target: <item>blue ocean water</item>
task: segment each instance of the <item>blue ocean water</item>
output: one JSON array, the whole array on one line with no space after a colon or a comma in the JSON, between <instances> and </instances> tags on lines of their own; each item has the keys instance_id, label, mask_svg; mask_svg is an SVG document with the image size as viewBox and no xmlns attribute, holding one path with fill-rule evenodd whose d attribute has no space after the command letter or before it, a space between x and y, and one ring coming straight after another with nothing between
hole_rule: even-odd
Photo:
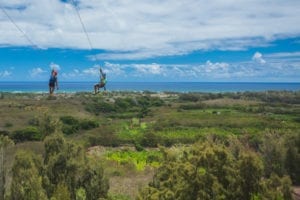
<instances>
[{"instance_id":1,"label":"blue ocean water","mask_svg":"<svg viewBox=\"0 0 300 200\"><path fill-rule=\"evenodd\" d=\"M167 91L172 92L233 92L256 91L279 90L296 91L300 91L300 83L268 83L246 82L178 82L108 82L106 87L108 91L142 91L165 92ZM12 92L16 93L29 92L43 93L48 92L48 82L0 82L0 92ZM59 90L55 91L57 93L63 93L86 92L93 92L93 85L96 83L88 82L59 82Z\"/></svg>"}]
</instances>

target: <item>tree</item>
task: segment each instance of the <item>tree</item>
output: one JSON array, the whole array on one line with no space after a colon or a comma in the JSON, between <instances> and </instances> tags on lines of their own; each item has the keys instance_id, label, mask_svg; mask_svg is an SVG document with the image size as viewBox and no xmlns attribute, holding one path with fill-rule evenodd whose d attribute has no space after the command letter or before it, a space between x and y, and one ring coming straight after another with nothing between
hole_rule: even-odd
<instances>
[{"instance_id":1,"label":"tree","mask_svg":"<svg viewBox=\"0 0 300 200\"><path fill-rule=\"evenodd\" d=\"M261 190L260 186L260 182L263 174L263 165L261 160L255 153L251 152L246 152L248 153L244 153L240 156L239 167L240 182L241 192L241 199L247 200L251 200L255 195L259 194Z\"/></svg>"},{"instance_id":2,"label":"tree","mask_svg":"<svg viewBox=\"0 0 300 200\"><path fill-rule=\"evenodd\" d=\"M55 189L52 198L51 196L51 200L71 200L70 195L70 193L66 184L62 183L59 183Z\"/></svg>"},{"instance_id":3,"label":"tree","mask_svg":"<svg viewBox=\"0 0 300 200\"><path fill-rule=\"evenodd\" d=\"M210 141L210 142L197 143L191 147L187 147L181 152L176 151L175 153L170 150L164 150L165 161L157 171L149 185L140 191L137 199L142 200L162 199L192 200L196 199L207 200L213 199L216 200L234 200L241 199L245 200L262 199L285 199L290 200L291 183L288 177L281 178L275 174L268 178L264 176L263 162L257 153L245 148L237 149L239 145L226 147L220 143Z\"/></svg>"},{"instance_id":4,"label":"tree","mask_svg":"<svg viewBox=\"0 0 300 200\"><path fill-rule=\"evenodd\" d=\"M300 161L300 135L299 133L295 133L297 134L290 135L287 139L286 143L287 149L285 160L285 167L288 173L292 180L293 184L299 185L300 183L300 169L299 165Z\"/></svg>"},{"instance_id":5,"label":"tree","mask_svg":"<svg viewBox=\"0 0 300 200\"><path fill-rule=\"evenodd\" d=\"M76 194L76 189L79 177L81 176L81 172L85 162L85 156L83 151L81 147L74 144L70 142L66 142L62 134L55 134L50 136L45 139L45 158L44 162L45 166L45 172L46 172L44 180L44 184L47 189L48 197L53 193L56 186L61 183L65 183L70 193L72 199L75 199Z\"/></svg>"},{"instance_id":6,"label":"tree","mask_svg":"<svg viewBox=\"0 0 300 200\"><path fill-rule=\"evenodd\" d=\"M284 162L286 154L286 149L284 145L284 138L283 136L277 133L266 133L264 136L263 141L260 148L261 153L264 164L264 172L267 177L271 177L269 176L273 173L276 173L277 175L282 177L285 173Z\"/></svg>"},{"instance_id":7,"label":"tree","mask_svg":"<svg viewBox=\"0 0 300 200\"><path fill-rule=\"evenodd\" d=\"M12 140L7 136L0 135L0 169L0 199L4 199L5 191L5 177L6 171L4 166L5 161L5 157L6 153L5 152L8 147L13 145L14 144Z\"/></svg>"},{"instance_id":8,"label":"tree","mask_svg":"<svg viewBox=\"0 0 300 200\"><path fill-rule=\"evenodd\" d=\"M46 200L47 198L46 194L42 186L42 177L40 173L41 169L39 169L42 165L42 161L40 157L35 156L32 152L24 152L22 151L17 153L12 169L12 178L10 198L12 200L31 200L33 199Z\"/></svg>"},{"instance_id":9,"label":"tree","mask_svg":"<svg viewBox=\"0 0 300 200\"><path fill-rule=\"evenodd\" d=\"M82 147L75 144L71 142L67 142L64 138L62 134L53 134L45 139L45 159L44 161L45 167L44 186L47 190L48 197L55 195L53 194L59 189L64 189L62 188L66 186L69 193L71 199L76 199L76 195L79 199L79 196L91 200L98 199L101 197L107 197L108 187L108 181L104 176L103 169L99 163L91 162L84 152ZM79 195L78 190L81 188L84 189L84 195L82 191ZM60 187L58 188L58 185L63 183Z\"/></svg>"},{"instance_id":10,"label":"tree","mask_svg":"<svg viewBox=\"0 0 300 200\"><path fill-rule=\"evenodd\" d=\"M104 172L102 166L97 162L90 160L89 161L89 162L84 169L84 170L80 179L80 186L85 189L86 195L86 199L93 200L97 200L100 198L107 198L107 194L109 187L108 181L104 176Z\"/></svg>"},{"instance_id":11,"label":"tree","mask_svg":"<svg viewBox=\"0 0 300 200\"><path fill-rule=\"evenodd\" d=\"M162 165L155 175L153 181L139 195L138 199L171 199L186 200L201 199L205 200L214 199L235 199L236 182L235 178L237 173L234 170L235 166L235 162L233 162L233 158L229 151L223 146L219 146L208 143L198 143L189 150L184 151L182 154L175 157L170 156L166 151L165 154L165 158L166 162Z\"/></svg>"}]
</instances>

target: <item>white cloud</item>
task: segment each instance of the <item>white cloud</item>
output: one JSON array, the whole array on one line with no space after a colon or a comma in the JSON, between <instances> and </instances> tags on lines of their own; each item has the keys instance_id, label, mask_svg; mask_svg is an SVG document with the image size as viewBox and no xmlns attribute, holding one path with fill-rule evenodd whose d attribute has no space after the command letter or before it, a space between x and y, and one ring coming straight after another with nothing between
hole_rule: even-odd
<instances>
[{"instance_id":1,"label":"white cloud","mask_svg":"<svg viewBox=\"0 0 300 200\"><path fill-rule=\"evenodd\" d=\"M90 76L99 76L100 72L99 71L99 66L95 66L87 69L85 69L81 72L85 75Z\"/></svg>"},{"instance_id":2,"label":"white cloud","mask_svg":"<svg viewBox=\"0 0 300 200\"><path fill-rule=\"evenodd\" d=\"M33 68L33 69L29 71L30 76L32 77L36 77L41 75L42 74L46 72L46 71L38 67L39 68Z\"/></svg>"},{"instance_id":3,"label":"white cloud","mask_svg":"<svg viewBox=\"0 0 300 200\"><path fill-rule=\"evenodd\" d=\"M5 71L0 71L0 77L3 78L10 77L12 74L13 73L7 70L3 70Z\"/></svg>"},{"instance_id":4,"label":"white cloud","mask_svg":"<svg viewBox=\"0 0 300 200\"><path fill-rule=\"evenodd\" d=\"M253 55L252 60L253 60L258 63L260 64L264 64L267 62L263 59L263 55L259 52L257 52Z\"/></svg>"},{"instance_id":5,"label":"white cloud","mask_svg":"<svg viewBox=\"0 0 300 200\"><path fill-rule=\"evenodd\" d=\"M59 65L52 62L51 64L50 62L50 69L53 70L53 69L56 70L60 70L61 69Z\"/></svg>"},{"instance_id":6,"label":"white cloud","mask_svg":"<svg viewBox=\"0 0 300 200\"><path fill-rule=\"evenodd\" d=\"M299 9L300 1L291 0L281 1L257 0L247 1L230 1L218 0L214 1L194 0L179 1L173 0L158 1L160 0L146 1L131 0L121 1L78 0L78 8L94 49L103 49L106 53L90 57L94 59L141 59L158 56L175 55L182 55L196 50L219 49L225 49L238 50L253 46L264 46L278 37L286 37L300 34L300 26L298 26L300 15ZM75 10L70 1L28 0L0 0L0 4L16 23L37 46L44 48L72 48L89 49L89 45ZM10 45L14 46L29 45L26 39L7 18L4 14L0 14L0 45Z\"/></svg>"},{"instance_id":7,"label":"white cloud","mask_svg":"<svg viewBox=\"0 0 300 200\"><path fill-rule=\"evenodd\" d=\"M66 79L70 79L82 76L82 75L78 69L74 69L74 70L68 73L62 73L62 77Z\"/></svg>"},{"instance_id":8,"label":"white cloud","mask_svg":"<svg viewBox=\"0 0 300 200\"><path fill-rule=\"evenodd\" d=\"M208 60L205 65L205 71L209 73L211 72L215 73L216 72L222 72L220 73L227 71L229 64L227 63L213 63Z\"/></svg>"}]
</instances>

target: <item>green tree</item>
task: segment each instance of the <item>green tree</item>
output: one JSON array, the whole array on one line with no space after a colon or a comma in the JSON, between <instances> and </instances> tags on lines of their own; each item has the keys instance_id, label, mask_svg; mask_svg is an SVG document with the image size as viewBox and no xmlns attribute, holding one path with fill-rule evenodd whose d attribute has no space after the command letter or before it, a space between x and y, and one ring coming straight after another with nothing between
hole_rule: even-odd
<instances>
[{"instance_id":1,"label":"green tree","mask_svg":"<svg viewBox=\"0 0 300 200\"><path fill-rule=\"evenodd\" d=\"M180 155L170 157L168 153L165 153L165 158L166 162L163 164L155 175L153 181L139 195L138 199L173 199L184 200L201 199L205 200L214 199L234 199L236 195L235 191L237 186L235 178L237 174L234 170L235 162L233 162L233 158L228 150L223 146L218 146L207 143L199 143L193 146L190 150L184 152Z\"/></svg>"},{"instance_id":2,"label":"green tree","mask_svg":"<svg viewBox=\"0 0 300 200\"><path fill-rule=\"evenodd\" d=\"M42 166L42 162L41 158L36 156L29 152L18 152L15 159L12 169L12 179L10 197L11 200L31 200L33 199L46 200L47 198L46 194L42 186L42 175L38 172L43 171L39 168Z\"/></svg>"},{"instance_id":3,"label":"green tree","mask_svg":"<svg viewBox=\"0 0 300 200\"><path fill-rule=\"evenodd\" d=\"M241 189L241 199L247 200L251 200L256 194L260 193L261 189L260 187L260 183L263 173L263 165L261 160L255 153L251 152L249 152L241 154L239 164L240 185Z\"/></svg>"},{"instance_id":4,"label":"green tree","mask_svg":"<svg viewBox=\"0 0 300 200\"><path fill-rule=\"evenodd\" d=\"M277 133L268 133L264 135L264 137L263 142L262 142L260 150L261 152L264 165L264 173L268 178L272 173L276 173L279 176L283 176L285 172L284 162L285 158L286 150L284 143L284 137L281 135Z\"/></svg>"},{"instance_id":5,"label":"green tree","mask_svg":"<svg viewBox=\"0 0 300 200\"><path fill-rule=\"evenodd\" d=\"M44 162L45 166L44 187L47 188L47 193L49 197L54 195L56 189L58 184L63 183L67 188L69 192L71 200L81 197L82 199L85 195L87 199L91 200L98 199L101 197L107 197L108 187L108 180L104 176L103 169L99 162L91 162L90 158L87 157L82 147L77 145L72 142L67 142L64 138L62 134L53 134L45 139L45 158ZM78 189L84 189L84 195L80 192L81 196L79 196Z\"/></svg>"},{"instance_id":6,"label":"green tree","mask_svg":"<svg viewBox=\"0 0 300 200\"><path fill-rule=\"evenodd\" d=\"M46 112L44 112L41 117L40 115L39 124L39 128L42 134L44 139L47 135L48 136L53 133L59 133L61 130L62 126L59 120L60 119L56 119L51 116Z\"/></svg>"},{"instance_id":7,"label":"green tree","mask_svg":"<svg viewBox=\"0 0 300 200\"><path fill-rule=\"evenodd\" d=\"M245 200L264 199L285 199L290 200L291 183L288 177L281 178L277 174L273 174L270 178L265 177L262 159L260 158L258 154L244 147L238 149L240 145L235 141L236 144L229 144L226 142L227 147L219 142L207 142L197 143L191 147L185 147L183 151L172 152L172 150L164 150L163 152L165 161L157 171L149 185L140 191L137 199L144 200L161 199L165 200L169 199L184 200L193 200L195 199L208 200L212 199L217 200L237 200L241 199Z\"/></svg>"},{"instance_id":8,"label":"green tree","mask_svg":"<svg viewBox=\"0 0 300 200\"><path fill-rule=\"evenodd\" d=\"M80 187L80 188L76 190L76 200L86 200L86 192L84 188Z\"/></svg>"},{"instance_id":9,"label":"green tree","mask_svg":"<svg viewBox=\"0 0 300 200\"><path fill-rule=\"evenodd\" d=\"M71 200L70 193L66 184L62 183L59 183L55 189L52 198L51 196L51 200Z\"/></svg>"},{"instance_id":10,"label":"green tree","mask_svg":"<svg viewBox=\"0 0 300 200\"><path fill-rule=\"evenodd\" d=\"M44 160L46 175L44 179L44 185L46 186L48 195L49 197L53 193L56 186L60 183L65 183L67 186L70 193L72 199L75 199L76 194L75 194L78 181L81 174L82 168L84 166L85 160L83 149L79 146L75 145L76 144L70 142L66 142L62 134L55 134L45 139L45 160Z\"/></svg>"},{"instance_id":11,"label":"green tree","mask_svg":"<svg viewBox=\"0 0 300 200\"><path fill-rule=\"evenodd\" d=\"M5 191L5 180L6 182L5 173L6 175L5 163L6 159L5 158L7 148L8 148L14 144L12 140L7 136L0 135L0 199L4 199Z\"/></svg>"},{"instance_id":12,"label":"green tree","mask_svg":"<svg viewBox=\"0 0 300 200\"><path fill-rule=\"evenodd\" d=\"M299 165L300 161L300 134L298 133L294 134L293 134L288 137L286 142L287 150L285 160L285 168L290 177L291 177L293 184L299 185L300 183L300 169Z\"/></svg>"},{"instance_id":13,"label":"green tree","mask_svg":"<svg viewBox=\"0 0 300 200\"><path fill-rule=\"evenodd\" d=\"M104 176L104 172L102 166L97 162L90 160L86 166L80 179L80 186L83 187L86 193L86 199L93 200L97 200L100 198L107 198L107 194L109 187L108 181Z\"/></svg>"}]
</instances>

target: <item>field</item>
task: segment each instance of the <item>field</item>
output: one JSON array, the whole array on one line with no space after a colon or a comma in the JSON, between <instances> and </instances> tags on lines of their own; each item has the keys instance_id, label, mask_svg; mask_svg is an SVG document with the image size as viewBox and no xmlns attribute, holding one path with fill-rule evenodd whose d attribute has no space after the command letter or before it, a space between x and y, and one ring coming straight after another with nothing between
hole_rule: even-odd
<instances>
[{"instance_id":1,"label":"field","mask_svg":"<svg viewBox=\"0 0 300 200\"><path fill-rule=\"evenodd\" d=\"M300 92L279 91L232 93L154 93L146 91L144 92L108 92L95 95L87 93L61 94L49 98L47 94L24 94L1 93L0 98L0 135L9 137L16 144L7 148L4 161L6 181L5 186L9 191L11 180L11 170L16 152L20 149L31 150L37 154L45 156L43 141L47 136L57 132L63 133L67 141L73 142L83 147L88 157L99 162L103 166L105 175L109 181L108 198L113 199L135 199L140 191L151 182L155 173L165 162L165 151L170 155L178 155L198 142L212 141L216 143L221 142L228 146L237 140L247 149L258 153L262 159L266 176L271 176L275 171L279 176L290 175L294 186L299 184L298 171L292 171L293 175L289 174L293 168L289 165L300 165L300 156ZM288 165L287 153L291 144L293 148L298 148L295 159ZM269 165L277 161L283 165L278 167ZM276 160L276 155L281 155L280 161ZM299 143L287 143L292 139ZM272 160L267 160L273 156Z\"/></svg>"}]
</instances>

